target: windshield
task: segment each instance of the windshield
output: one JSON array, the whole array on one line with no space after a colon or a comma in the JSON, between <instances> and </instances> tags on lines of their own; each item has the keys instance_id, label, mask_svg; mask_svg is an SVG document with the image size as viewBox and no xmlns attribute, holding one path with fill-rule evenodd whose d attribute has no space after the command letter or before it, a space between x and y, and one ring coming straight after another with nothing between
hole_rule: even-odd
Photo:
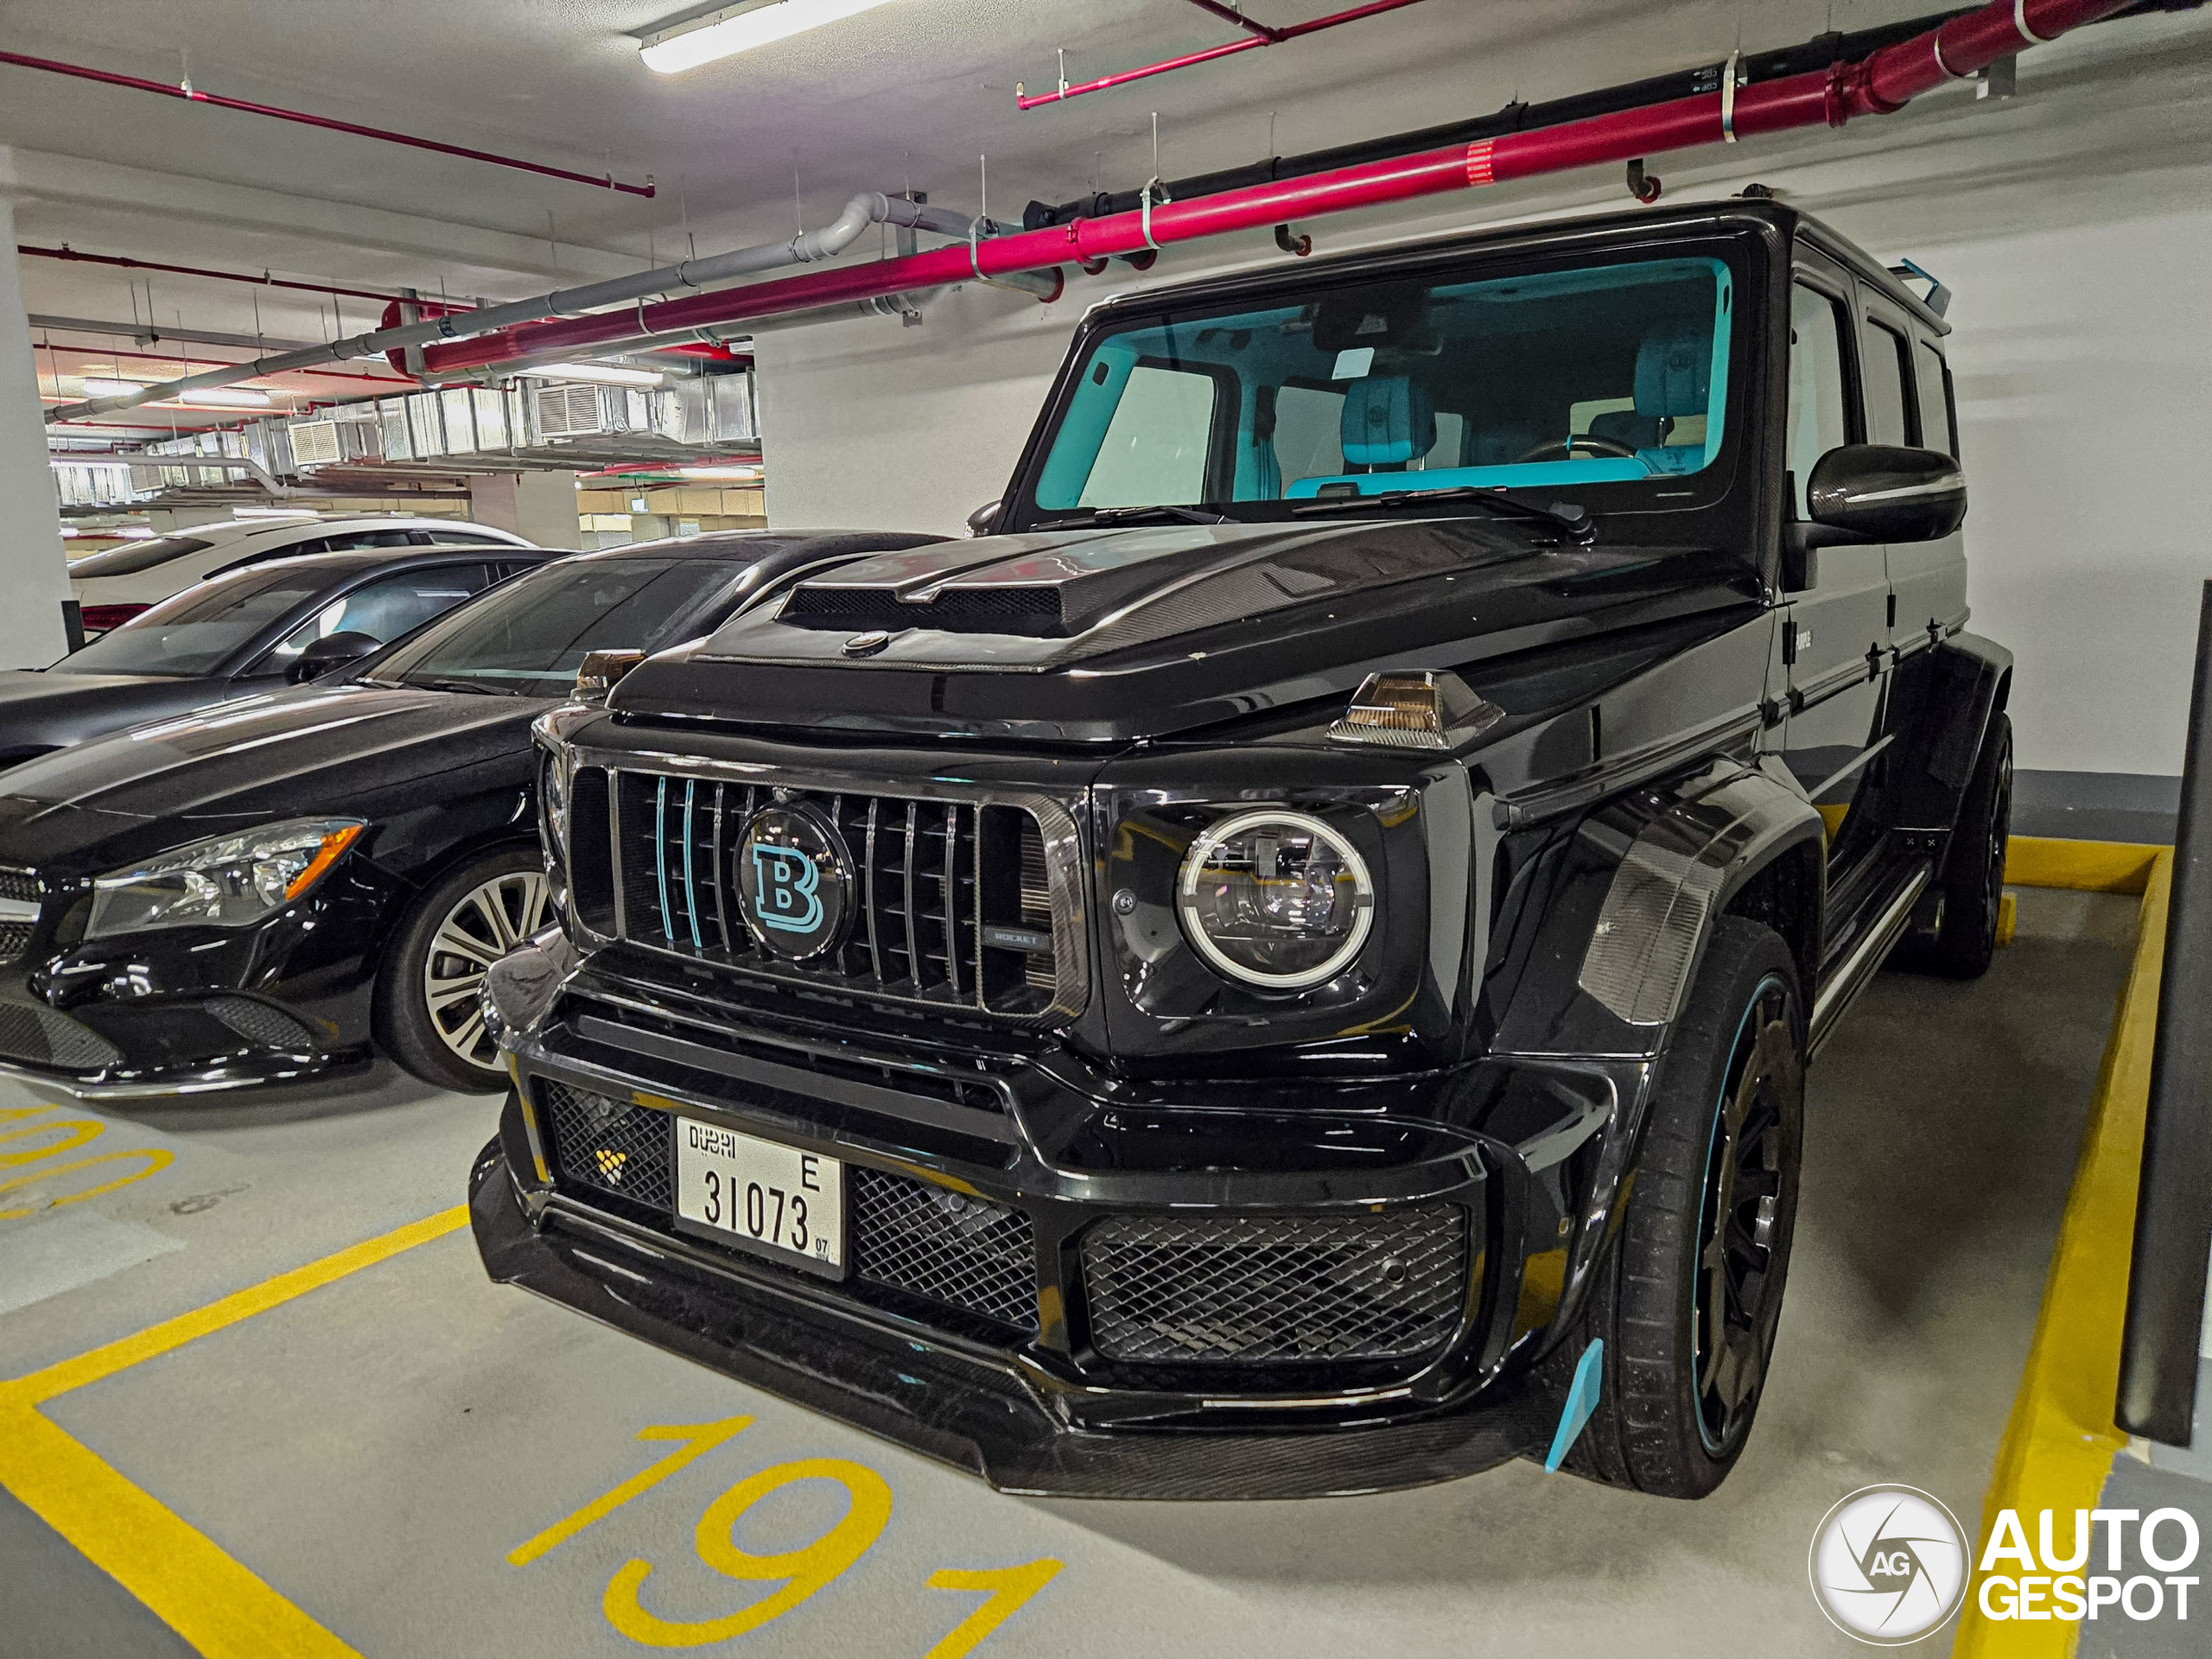
<instances>
[{"instance_id":1,"label":"windshield","mask_svg":"<svg viewBox=\"0 0 2212 1659\"><path fill-rule=\"evenodd\" d=\"M180 535L139 542L89 555L71 563L69 573L73 579L116 576L136 574L187 554L202 550L214 544L211 540Z\"/></svg>"},{"instance_id":2,"label":"windshield","mask_svg":"<svg viewBox=\"0 0 2212 1659\"><path fill-rule=\"evenodd\" d=\"M480 602L465 607L378 663L372 677L378 683L435 686L465 682L486 690L534 696L566 696L588 651L656 648L667 631L690 615L697 603L738 576L745 566L738 561L626 557L552 564L524 575Z\"/></svg>"},{"instance_id":3,"label":"windshield","mask_svg":"<svg viewBox=\"0 0 2212 1659\"><path fill-rule=\"evenodd\" d=\"M1722 260L1701 257L1618 263L1467 282L1410 280L1338 287L1301 303L1249 310L1192 310L1138 317L1096 340L1067 395L1033 487L1034 515L1166 506L1200 507L1244 518L1282 516L1300 500L1460 486L1554 489L1631 484L1603 504L1655 508L1713 493L1695 480L1720 454L1727 397L1732 274Z\"/></svg>"},{"instance_id":4,"label":"windshield","mask_svg":"<svg viewBox=\"0 0 2212 1659\"><path fill-rule=\"evenodd\" d=\"M331 582L327 570L250 569L198 584L137 616L54 664L54 671L188 676L208 674L276 623L324 592Z\"/></svg>"}]
</instances>

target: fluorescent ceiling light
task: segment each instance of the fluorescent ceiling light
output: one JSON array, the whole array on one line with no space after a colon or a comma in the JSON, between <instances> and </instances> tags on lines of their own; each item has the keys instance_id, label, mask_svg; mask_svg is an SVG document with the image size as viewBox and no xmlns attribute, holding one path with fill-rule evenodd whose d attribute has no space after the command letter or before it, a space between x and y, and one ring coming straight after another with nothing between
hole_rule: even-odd
<instances>
[{"instance_id":1,"label":"fluorescent ceiling light","mask_svg":"<svg viewBox=\"0 0 2212 1659\"><path fill-rule=\"evenodd\" d=\"M143 385L120 379L98 377L86 377L80 381L82 392L87 397L130 396L137 394L145 389Z\"/></svg>"},{"instance_id":2,"label":"fluorescent ceiling light","mask_svg":"<svg viewBox=\"0 0 2212 1659\"><path fill-rule=\"evenodd\" d=\"M657 372L594 364L569 364L547 366L528 372L533 377L636 387L659 387L664 385L664 377Z\"/></svg>"},{"instance_id":3,"label":"fluorescent ceiling light","mask_svg":"<svg viewBox=\"0 0 2212 1659\"><path fill-rule=\"evenodd\" d=\"M741 0L738 3L640 35L641 59L649 68L661 73L674 73L860 14L883 3L886 0Z\"/></svg>"},{"instance_id":4,"label":"fluorescent ceiling light","mask_svg":"<svg viewBox=\"0 0 2212 1659\"><path fill-rule=\"evenodd\" d=\"M222 409L257 409L270 407L272 400L270 393L242 386L220 387L188 390L181 394L181 401L190 405Z\"/></svg>"},{"instance_id":5,"label":"fluorescent ceiling light","mask_svg":"<svg viewBox=\"0 0 2212 1659\"><path fill-rule=\"evenodd\" d=\"M690 479L759 480L762 475L761 467L743 466L721 466L702 464L683 466L677 469L681 476Z\"/></svg>"}]
</instances>

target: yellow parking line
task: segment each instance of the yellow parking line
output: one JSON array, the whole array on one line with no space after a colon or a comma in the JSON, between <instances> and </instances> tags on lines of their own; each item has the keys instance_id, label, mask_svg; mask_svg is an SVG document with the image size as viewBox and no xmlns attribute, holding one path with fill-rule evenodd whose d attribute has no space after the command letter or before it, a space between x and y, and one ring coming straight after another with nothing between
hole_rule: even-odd
<instances>
[{"instance_id":1,"label":"yellow parking line","mask_svg":"<svg viewBox=\"0 0 2212 1659\"><path fill-rule=\"evenodd\" d=\"M2113 1422L2173 862L2171 849L2156 848L2143 891L2135 954L2107 1048L2020 1388L2003 1438L1983 1510L1981 1535L1986 1538L1999 1512L2093 1510L2126 1436ZM1970 1594L1953 1649L1954 1659L1982 1659L1985 1655L2063 1656L2073 1653L2082 1626L2072 1623L1999 1624L1986 1619Z\"/></svg>"},{"instance_id":2,"label":"yellow parking line","mask_svg":"<svg viewBox=\"0 0 2212 1659\"><path fill-rule=\"evenodd\" d=\"M2008 839L2005 879L2009 885L2142 894L2157 855L2171 849L2152 845L2015 836Z\"/></svg>"},{"instance_id":3,"label":"yellow parking line","mask_svg":"<svg viewBox=\"0 0 2212 1659\"><path fill-rule=\"evenodd\" d=\"M354 1650L318 1624L230 1554L36 1410L40 1404L165 1353L467 1225L467 1207L458 1206L283 1274L82 1355L0 1384L0 1484L209 1659L264 1659L269 1655L301 1656L305 1659L359 1659Z\"/></svg>"}]
</instances>

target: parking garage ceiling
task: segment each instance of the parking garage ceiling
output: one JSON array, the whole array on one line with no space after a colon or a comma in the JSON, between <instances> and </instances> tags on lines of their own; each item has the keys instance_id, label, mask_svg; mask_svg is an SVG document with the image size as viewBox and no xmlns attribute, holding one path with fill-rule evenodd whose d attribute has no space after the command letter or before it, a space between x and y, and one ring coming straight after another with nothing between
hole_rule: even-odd
<instances>
[{"instance_id":1,"label":"parking garage ceiling","mask_svg":"<svg viewBox=\"0 0 2212 1659\"><path fill-rule=\"evenodd\" d=\"M1166 177L1450 119L1803 40L1828 27L1862 29L1926 13L1929 0L1696 4L1674 0L1446 0L1027 113L1015 108L1015 84L1049 88L1060 67L1077 80L1220 43L1234 28L1183 0L909 0L673 77L641 64L635 34L681 12L666 0L480 0L461 8L426 0L300 5L281 31L253 0L203 0L149 11L120 0L81 0L67 8L0 0L0 36L11 50L313 112L596 175L657 182L651 199L13 67L0 66L0 186L16 194L19 240L387 289L505 298L622 272L824 224L855 189L918 189L966 212L978 205L978 157L988 156L993 212L1140 181L1154 171L1153 113ZM2018 168L2037 187L2212 155L2212 77L2202 53L2157 55L2162 31L2202 31L2201 14L2107 32L2022 72L2031 92L2001 154L1970 165ZM309 340L367 326L373 302L33 259L22 262L29 310ZM1974 113L1959 91L1903 116L1888 134L1811 138L1832 156L1856 144L1920 144ZM2139 53L2158 94L2113 112L2096 57ZM2069 100L2111 117L2038 149L2033 130L2059 119ZM1336 9L1324 0L1250 0L1253 15L1287 23ZM1465 51L1435 52L1440 23L1464 35ZM1694 164L1719 178L1744 165L1725 155Z\"/></svg>"}]
</instances>

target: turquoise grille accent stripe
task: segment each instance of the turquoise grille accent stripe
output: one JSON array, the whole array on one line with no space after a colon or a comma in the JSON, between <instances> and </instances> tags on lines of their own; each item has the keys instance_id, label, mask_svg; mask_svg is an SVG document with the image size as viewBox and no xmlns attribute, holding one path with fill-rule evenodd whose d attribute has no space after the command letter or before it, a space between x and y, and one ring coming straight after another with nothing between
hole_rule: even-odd
<instances>
[{"instance_id":1,"label":"turquoise grille accent stripe","mask_svg":"<svg viewBox=\"0 0 2212 1659\"><path fill-rule=\"evenodd\" d=\"M669 897L665 854L665 822L667 798L667 779L664 777L658 781L655 813L655 850L659 906L664 936L670 944L676 943Z\"/></svg>"},{"instance_id":2,"label":"turquoise grille accent stripe","mask_svg":"<svg viewBox=\"0 0 2212 1659\"><path fill-rule=\"evenodd\" d=\"M698 922L698 910L693 867L693 825L696 780L687 779L684 793L683 824L683 872L686 906L692 943L696 950L704 949Z\"/></svg>"}]
</instances>

